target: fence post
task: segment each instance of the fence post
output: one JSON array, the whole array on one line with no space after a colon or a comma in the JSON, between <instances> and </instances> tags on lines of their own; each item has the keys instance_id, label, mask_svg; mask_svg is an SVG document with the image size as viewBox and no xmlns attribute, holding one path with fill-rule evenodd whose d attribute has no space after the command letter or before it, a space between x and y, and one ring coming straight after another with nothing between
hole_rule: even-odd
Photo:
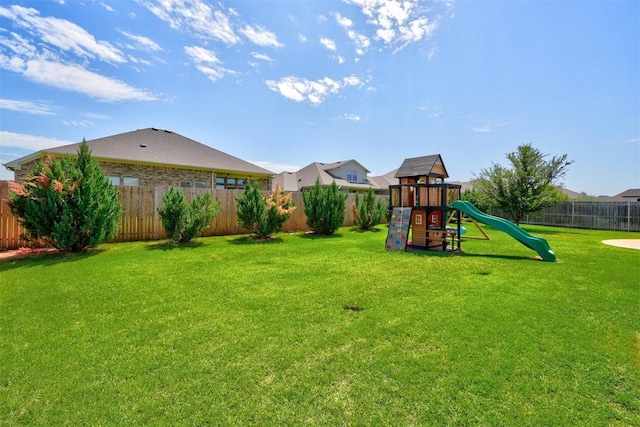
<instances>
[{"instance_id":1,"label":"fence post","mask_svg":"<svg viewBox=\"0 0 640 427\"><path fill-rule=\"evenodd\" d=\"M575 206L575 202L571 202L571 228L574 228L574 224Z\"/></svg>"},{"instance_id":2,"label":"fence post","mask_svg":"<svg viewBox=\"0 0 640 427\"><path fill-rule=\"evenodd\" d=\"M631 229L631 203L629 200L627 203L627 231L629 232Z\"/></svg>"}]
</instances>

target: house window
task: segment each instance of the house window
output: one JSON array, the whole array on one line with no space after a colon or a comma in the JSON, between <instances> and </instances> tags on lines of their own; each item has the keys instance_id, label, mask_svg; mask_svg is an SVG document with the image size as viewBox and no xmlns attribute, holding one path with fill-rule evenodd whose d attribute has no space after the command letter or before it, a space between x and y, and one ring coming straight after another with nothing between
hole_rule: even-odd
<instances>
[{"instance_id":1,"label":"house window","mask_svg":"<svg viewBox=\"0 0 640 427\"><path fill-rule=\"evenodd\" d=\"M203 189L207 188L207 186L205 182L195 182L195 188L198 188Z\"/></svg>"},{"instance_id":2,"label":"house window","mask_svg":"<svg viewBox=\"0 0 640 427\"><path fill-rule=\"evenodd\" d=\"M180 183L180 187L183 188L190 188L191 186L191 182L187 181L181 181Z\"/></svg>"},{"instance_id":3,"label":"house window","mask_svg":"<svg viewBox=\"0 0 640 427\"><path fill-rule=\"evenodd\" d=\"M120 184L120 177L118 176L109 176L108 178L112 185L119 186Z\"/></svg>"},{"instance_id":4,"label":"house window","mask_svg":"<svg viewBox=\"0 0 640 427\"><path fill-rule=\"evenodd\" d=\"M347 181L352 182L356 182L358 181L358 177L357 170L355 169L348 169L347 172Z\"/></svg>"},{"instance_id":5,"label":"house window","mask_svg":"<svg viewBox=\"0 0 640 427\"><path fill-rule=\"evenodd\" d=\"M123 185L126 186L139 186L139 178L133 177L123 177Z\"/></svg>"},{"instance_id":6,"label":"house window","mask_svg":"<svg viewBox=\"0 0 640 427\"><path fill-rule=\"evenodd\" d=\"M228 177L226 178L222 177L218 177L216 180L216 189L243 189L246 183L246 179L238 178L232 178Z\"/></svg>"}]
</instances>

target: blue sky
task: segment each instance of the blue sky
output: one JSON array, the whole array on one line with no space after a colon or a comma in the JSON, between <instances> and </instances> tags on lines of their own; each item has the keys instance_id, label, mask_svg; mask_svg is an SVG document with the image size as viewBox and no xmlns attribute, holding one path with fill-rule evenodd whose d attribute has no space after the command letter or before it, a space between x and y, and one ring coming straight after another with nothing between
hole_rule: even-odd
<instances>
[{"instance_id":1,"label":"blue sky","mask_svg":"<svg viewBox=\"0 0 640 427\"><path fill-rule=\"evenodd\" d=\"M377 175L398 167L404 158L441 153L452 180L466 181L493 163L507 164L505 154L528 142L548 155L568 154L574 162L564 180L566 188L594 195L613 195L640 185L640 1L502 1L326 0L322 1L268 0L221 1L189 0L98 0L4 1L0 7L0 164L44 148L150 127L168 129L273 171L296 170L310 163L355 159ZM12 174L0 166L0 179L12 179Z\"/></svg>"}]
</instances>

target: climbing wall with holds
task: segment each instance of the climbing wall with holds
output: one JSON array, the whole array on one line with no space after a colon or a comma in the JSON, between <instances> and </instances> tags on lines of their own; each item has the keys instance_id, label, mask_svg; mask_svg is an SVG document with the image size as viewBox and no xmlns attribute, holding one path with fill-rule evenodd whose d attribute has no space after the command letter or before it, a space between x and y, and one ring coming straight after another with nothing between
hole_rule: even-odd
<instances>
[{"instance_id":1,"label":"climbing wall with holds","mask_svg":"<svg viewBox=\"0 0 640 427\"><path fill-rule=\"evenodd\" d=\"M404 251L406 247L411 217L412 207L394 207L392 212L386 244L386 250L393 251Z\"/></svg>"}]
</instances>

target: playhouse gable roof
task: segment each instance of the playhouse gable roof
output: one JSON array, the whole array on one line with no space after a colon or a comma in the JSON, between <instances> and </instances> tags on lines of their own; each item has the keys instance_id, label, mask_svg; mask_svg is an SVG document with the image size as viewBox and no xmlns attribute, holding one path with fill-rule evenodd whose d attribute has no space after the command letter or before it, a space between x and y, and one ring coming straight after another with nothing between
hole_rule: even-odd
<instances>
[{"instance_id":1,"label":"playhouse gable roof","mask_svg":"<svg viewBox=\"0 0 640 427\"><path fill-rule=\"evenodd\" d=\"M435 154L426 156L410 158L405 159L395 175L396 178L400 178L435 175L436 176L443 176L445 179L449 177L441 157L440 154ZM435 173L434 168L439 165L443 169L444 175L441 173Z\"/></svg>"}]
</instances>

